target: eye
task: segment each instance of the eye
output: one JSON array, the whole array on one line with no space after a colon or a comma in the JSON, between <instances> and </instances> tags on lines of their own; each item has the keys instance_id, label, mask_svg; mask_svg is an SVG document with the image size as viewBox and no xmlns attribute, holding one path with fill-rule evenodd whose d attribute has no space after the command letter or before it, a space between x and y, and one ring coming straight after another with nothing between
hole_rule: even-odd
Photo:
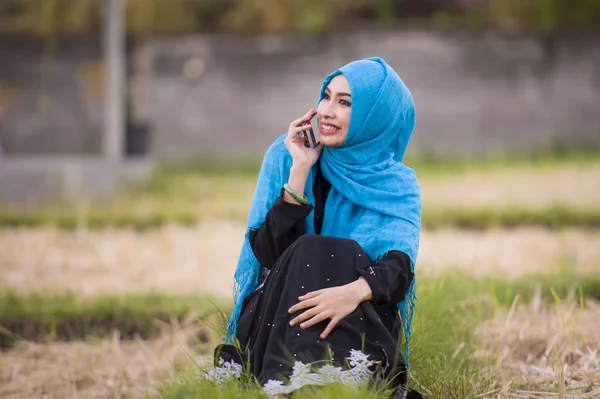
<instances>
[{"instance_id":1,"label":"eye","mask_svg":"<svg viewBox=\"0 0 600 399\"><path fill-rule=\"evenodd\" d=\"M346 100L340 100L340 104L341 104L345 106L349 107L351 106L351 102L350 102Z\"/></svg>"},{"instance_id":2,"label":"eye","mask_svg":"<svg viewBox=\"0 0 600 399\"><path fill-rule=\"evenodd\" d=\"M329 94L325 93L323 96L323 100L329 100L330 98Z\"/></svg>"}]
</instances>

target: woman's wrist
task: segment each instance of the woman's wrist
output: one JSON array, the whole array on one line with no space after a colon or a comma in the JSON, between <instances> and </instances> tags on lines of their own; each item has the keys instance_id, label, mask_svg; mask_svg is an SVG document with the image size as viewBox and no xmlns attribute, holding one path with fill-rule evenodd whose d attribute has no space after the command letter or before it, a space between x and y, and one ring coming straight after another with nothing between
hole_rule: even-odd
<instances>
[{"instance_id":1,"label":"woman's wrist","mask_svg":"<svg viewBox=\"0 0 600 399\"><path fill-rule=\"evenodd\" d=\"M290 169L290 175L295 174L303 175L307 176L304 178L307 178L309 173L312 166L310 163L300 162L293 162L293 163Z\"/></svg>"},{"instance_id":2,"label":"woman's wrist","mask_svg":"<svg viewBox=\"0 0 600 399\"><path fill-rule=\"evenodd\" d=\"M363 277L358 277L360 278L353 282L356 294L359 300L359 303L365 301L369 301L373 299L372 295L372 291L367 281Z\"/></svg>"},{"instance_id":3,"label":"woman's wrist","mask_svg":"<svg viewBox=\"0 0 600 399\"><path fill-rule=\"evenodd\" d=\"M294 164L291 168L289 177L288 184L298 195L303 196L308 175L310 171L310 166L307 167L302 165L298 165ZM300 204L296 199L287 192L285 192L283 197L284 201L294 204Z\"/></svg>"}]
</instances>

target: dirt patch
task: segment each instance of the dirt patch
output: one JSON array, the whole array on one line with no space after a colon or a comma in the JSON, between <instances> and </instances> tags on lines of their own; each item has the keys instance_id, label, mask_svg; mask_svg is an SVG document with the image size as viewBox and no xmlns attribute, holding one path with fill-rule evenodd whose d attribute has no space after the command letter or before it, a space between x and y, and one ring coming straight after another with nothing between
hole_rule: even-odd
<instances>
[{"instance_id":1,"label":"dirt patch","mask_svg":"<svg viewBox=\"0 0 600 399\"><path fill-rule=\"evenodd\" d=\"M478 276L490 274L513 278L534 274L554 273L563 270L574 273L585 274L599 273L600 269L600 231L595 231L574 229L554 230L535 228L519 228L517 229L490 229L483 231L474 231L455 229L445 229L431 232L427 231L422 232L420 248L417 263L418 273L434 274L450 267L466 270Z\"/></svg>"},{"instance_id":2,"label":"dirt patch","mask_svg":"<svg viewBox=\"0 0 600 399\"><path fill-rule=\"evenodd\" d=\"M493 366L498 378L498 384L505 390L512 389L519 398L544 398L548 397L571 398L600 398L600 335L598 331L598 320L600 320L600 302L588 300L583 303L573 300L551 306L544 304L539 298L528 305L521 305L515 302L510 310L500 312L493 318L483 323L476 331L478 350L475 354L475 358L480 364Z\"/></svg>"},{"instance_id":3,"label":"dirt patch","mask_svg":"<svg viewBox=\"0 0 600 399\"><path fill-rule=\"evenodd\" d=\"M565 165L558 168L525 168L505 169L493 171L475 171L454 175L445 175L438 178L428 176L420 179L423 201L426 207L460 208L521 207L537 209L557 204L587 209L597 209L600 196L600 165L595 166L581 165Z\"/></svg>"},{"instance_id":4,"label":"dirt patch","mask_svg":"<svg viewBox=\"0 0 600 399\"><path fill-rule=\"evenodd\" d=\"M124 341L117 335L107 339L90 341L58 342L45 344L21 341L16 347L2 355L0 363L0 397L8 399L101 398L142 398L146 392L155 394L155 386L161 381L174 377L177 372L189 367L207 367L212 361L212 344L199 344L196 338L207 327L190 324L186 325L165 325L165 331L160 338L152 341L136 340Z\"/></svg>"},{"instance_id":5,"label":"dirt patch","mask_svg":"<svg viewBox=\"0 0 600 399\"><path fill-rule=\"evenodd\" d=\"M85 297L110 293L142 293L156 291L166 293L204 293L230 297L233 284L233 276L244 235L244 224L224 221L216 221L189 228L169 227L145 232L123 229L88 231L64 231L49 229L0 229L0 290L12 290L20 292L69 291ZM436 273L450 267L458 267L478 275L495 274L512 277L538 273L551 273L562 267L574 272L591 273L600 271L600 231L573 230L550 230L531 228L472 231L449 229L422 232L417 273Z\"/></svg>"},{"instance_id":6,"label":"dirt patch","mask_svg":"<svg viewBox=\"0 0 600 399\"><path fill-rule=\"evenodd\" d=\"M0 289L41 292L47 290L76 292L84 296L94 296L108 293L187 292L199 292L223 296L231 296L233 274L243 239L243 227L229 222L207 223L193 228L169 227L146 232L123 229L72 232L49 229L11 229L0 230Z\"/></svg>"}]
</instances>

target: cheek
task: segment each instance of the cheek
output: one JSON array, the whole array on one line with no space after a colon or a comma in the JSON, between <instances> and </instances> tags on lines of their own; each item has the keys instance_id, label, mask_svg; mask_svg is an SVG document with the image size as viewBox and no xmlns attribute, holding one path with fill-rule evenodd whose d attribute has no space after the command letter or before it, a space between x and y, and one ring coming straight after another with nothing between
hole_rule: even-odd
<instances>
[{"instance_id":1,"label":"cheek","mask_svg":"<svg viewBox=\"0 0 600 399\"><path fill-rule=\"evenodd\" d=\"M318 105L316 109L316 110L319 115L322 111L324 107L323 102L323 100L321 100Z\"/></svg>"},{"instance_id":2,"label":"cheek","mask_svg":"<svg viewBox=\"0 0 600 399\"><path fill-rule=\"evenodd\" d=\"M350 123L350 119L351 113L348 111L341 115L340 116L340 122L341 122L343 126L343 130L347 132L349 128Z\"/></svg>"}]
</instances>

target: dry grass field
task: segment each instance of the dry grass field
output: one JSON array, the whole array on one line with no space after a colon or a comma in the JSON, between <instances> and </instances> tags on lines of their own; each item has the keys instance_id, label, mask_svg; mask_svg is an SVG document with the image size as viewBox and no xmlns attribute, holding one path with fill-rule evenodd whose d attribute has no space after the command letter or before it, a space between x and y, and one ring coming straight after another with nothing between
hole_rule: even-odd
<instances>
[{"instance_id":1,"label":"dry grass field","mask_svg":"<svg viewBox=\"0 0 600 399\"><path fill-rule=\"evenodd\" d=\"M193 322L181 325L165 325L163 334L154 340L121 340L117 333L106 338L69 342L40 343L23 341L4 354L0 363L0 398L7 398L134 398L142 397L146 393L155 393L156 385L166 379L173 378L178 369L208 365L211 361L207 355L212 349L209 345L198 342L197 335L208 327Z\"/></svg>"},{"instance_id":2,"label":"dry grass field","mask_svg":"<svg viewBox=\"0 0 600 399\"><path fill-rule=\"evenodd\" d=\"M190 322L164 326L164 332L158 339L147 341L143 340L123 341L116 335L101 339L73 342L45 343L21 342L3 356L0 371L0 398L143 398L145 393L156 394L156 385L165 380L175 379L180 370L209 367L211 362L210 353L212 346L198 342L197 335L205 326ZM477 350L473 356L474 362L491 369L495 376L495 388L484 398L560 398L551 392L557 385L561 386L566 398L597 398L600 393L600 336L597 331L600 314L600 302L588 300L583 308L575 301L552 305L542 304L539 300L527 305L519 303L480 325L476 331ZM520 386L509 394L514 385ZM463 348L460 344L457 351Z\"/></svg>"},{"instance_id":3,"label":"dry grass field","mask_svg":"<svg viewBox=\"0 0 600 399\"><path fill-rule=\"evenodd\" d=\"M502 386L497 392L507 391L511 384L522 386L517 393L526 398L543 398L556 397L549 392L558 385L564 397L575 398L586 397L593 398L600 397L600 335L598 331L598 320L600 320L600 302L586 299L584 304L574 300L547 306L538 299L527 305L516 302L510 309L498 312L492 319L486 321L479 326L476 333L479 347L474 356L477 362L484 364L492 364Z\"/></svg>"},{"instance_id":4,"label":"dry grass field","mask_svg":"<svg viewBox=\"0 0 600 399\"><path fill-rule=\"evenodd\" d=\"M422 232L417 273L425 294L420 296L422 313L442 317L435 309L467 309L476 302L486 314L473 325L463 326L472 338L449 341L448 365L468 351L467 362L494 376L486 391L473 385L474 398L600 398L600 336L597 332L600 318L600 292L577 292L576 287L548 299L548 292L530 291L526 299L517 294L507 305L496 299L498 293L471 292L459 285L449 289L442 276L460 274L466 280L498 279L505 288L526 278L556 277L556 285L568 286L572 276L591 281L600 276L600 230L565 226L557 230L536 226L474 230L447 226ZM243 237L245 212L253 190L254 179L242 176L182 174L169 185L160 185L120 203L119 207L141 214L165 207L172 209L191 209L201 215L202 222L185 227L173 224L142 231L128 228L72 229L12 227L0 229L0 292L24 298L31 294L52 296L67 293L89 301L114 295L126 301L131 295L152 293L176 300L187 293L230 298L232 278ZM63 341L50 338L38 341L18 341L13 347L0 349L0 398L143 398L145 390L156 396L156 387L209 366L218 335L193 315L154 322L160 333L149 339L122 337L115 330L81 340ZM425 207L451 209L500 209L517 207L541 210L557 204L580 209L600 209L600 162L558 167L478 170L456 174L426 174L421 180ZM435 389L431 380L423 377L429 369L415 370L415 383L431 398L453 397L450 388ZM440 292L442 304L427 302L431 292ZM0 322L0 334L9 334ZM183 397L163 394L162 398Z\"/></svg>"},{"instance_id":5,"label":"dry grass field","mask_svg":"<svg viewBox=\"0 0 600 399\"><path fill-rule=\"evenodd\" d=\"M500 169L489 171L475 169L456 174L426 175L420 178L424 206L442 206L452 208L460 208L464 207L483 208L495 207L499 208L516 207L535 209L561 204L577 208L597 208L600 204L600 162L582 165L574 164L543 168L524 167Z\"/></svg>"},{"instance_id":6,"label":"dry grass field","mask_svg":"<svg viewBox=\"0 0 600 399\"><path fill-rule=\"evenodd\" d=\"M75 292L79 295L90 296L112 293L123 294L153 291L168 293L205 292L229 297L232 287L232 279L244 234L244 225L238 222L213 221L189 228L173 226L145 232L124 229L90 230L81 232L50 229L0 229L0 265L2 272L0 279L0 290L23 292ZM568 268L571 273L590 274L600 270L600 231L574 229L552 230L539 228L495 229L476 231L449 228L422 232L418 272L423 275L441 272L448 268L462 269L474 275L502 275L514 278L529 274L552 273Z\"/></svg>"}]
</instances>

